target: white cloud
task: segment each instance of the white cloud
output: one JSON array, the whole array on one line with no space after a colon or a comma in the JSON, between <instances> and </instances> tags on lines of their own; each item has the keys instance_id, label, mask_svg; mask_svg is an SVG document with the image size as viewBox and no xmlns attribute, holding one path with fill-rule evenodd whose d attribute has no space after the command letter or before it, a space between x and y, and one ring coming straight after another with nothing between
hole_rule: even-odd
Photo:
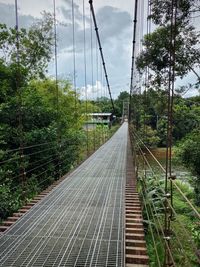
<instances>
[{"instance_id":1,"label":"white cloud","mask_svg":"<svg viewBox=\"0 0 200 267\"><path fill-rule=\"evenodd\" d=\"M130 0L123 1L119 0L94 0L94 6L105 60L112 93L114 98L123 90L129 91L132 47L132 40L134 1ZM59 76L63 78L73 77L73 66L72 31L71 6L71 0L56 0L57 12L57 18L59 22L65 23L65 26L58 24L58 64ZM84 0L74 0L75 14L75 23L76 59L76 75L77 87L83 88L85 83L84 79L83 42L82 6ZM40 17L43 10L53 12L53 0L18 0L20 19L20 25L27 27L33 22L36 17ZM85 4L87 20L86 26L86 37L87 77L88 91L92 85L91 78L92 69L91 64L90 37L89 18L89 5L88 0L85 0ZM0 0L0 13L1 22L9 23L11 27L15 22L13 0ZM96 61L95 57L96 51L95 45L96 41L94 41L94 47L93 51L94 61L94 84L98 85L100 74L96 75ZM52 55L52 61L49 68L49 74L54 76L55 70ZM146 9L141 7L140 16L146 18ZM177 82L181 84L187 82L187 80ZM146 26L146 22L144 22L144 33ZM100 63L97 69L101 70ZM137 44L137 52L140 46ZM92 36L96 37L94 31ZM141 22L139 17L138 21ZM4 6L1 5L4 2Z\"/></svg>"},{"instance_id":2,"label":"white cloud","mask_svg":"<svg viewBox=\"0 0 200 267\"><path fill-rule=\"evenodd\" d=\"M94 99L106 96L108 96L107 91L107 87L102 84L101 81L97 81L93 84L95 85L87 84L87 87L84 86L80 88L80 93L81 99L86 99L86 95L88 100L94 100Z\"/></svg>"}]
</instances>

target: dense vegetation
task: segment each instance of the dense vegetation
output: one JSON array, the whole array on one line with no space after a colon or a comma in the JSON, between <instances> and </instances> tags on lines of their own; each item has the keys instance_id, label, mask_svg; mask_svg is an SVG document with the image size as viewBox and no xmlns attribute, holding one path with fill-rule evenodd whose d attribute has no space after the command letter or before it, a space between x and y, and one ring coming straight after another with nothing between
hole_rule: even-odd
<instances>
[{"instance_id":1,"label":"dense vegetation","mask_svg":"<svg viewBox=\"0 0 200 267\"><path fill-rule=\"evenodd\" d=\"M199 96L184 98L185 93L193 89L199 89L200 81L199 69L200 63L200 36L194 25L191 21L191 17L197 15L200 9L199 1L173 1L167 0L161 1L153 0L151 3L151 14L149 18L156 26L154 31L144 36L143 45L143 50L137 58L136 63L137 68L141 75L146 73L145 90L141 95L135 94L132 97L132 116L131 120L135 131L143 140L134 140L142 146L142 141L150 147L165 147L167 138L167 122L169 114L167 105L169 94L168 90L170 82L176 81L182 79L192 73L195 78L183 86L179 87L175 84L172 115L172 136L173 150L174 154L183 165L190 169L194 176L188 178L186 183L177 180L176 184L182 191L196 208L199 212L200 200L200 172L199 168L200 164L200 115ZM165 188L163 175L155 169L144 172L146 162L141 158L139 163L142 170L139 174L140 182L140 191L144 206L144 217L146 221L146 232L151 266L163 266L164 259L165 243L162 237L166 235L162 231L165 216L164 215L166 201L164 197ZM173 204L174 210L170 218L171 230L170 238L172 239L171 246L175 260L176 266L198 266L200 239L200 234L199 221L178 191L174 190ZM176 23L171 24L172 5L173 5L173 12L176 12ZM190 240L190 236L195 244L196 250L192 247ZM174 74L170 76L170 70L174 69ZM189 235L185 235L183 228ZM170 38L175 38L173 43ZM175 63L170 59L175 59Z\"/></svg>"}]
</instances>

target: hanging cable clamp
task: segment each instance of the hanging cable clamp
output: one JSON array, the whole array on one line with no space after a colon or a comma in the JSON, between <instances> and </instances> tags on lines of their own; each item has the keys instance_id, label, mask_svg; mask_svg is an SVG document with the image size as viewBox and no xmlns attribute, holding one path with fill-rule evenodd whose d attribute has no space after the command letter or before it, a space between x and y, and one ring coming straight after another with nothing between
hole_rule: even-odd
<instances>
[{"instance_id":1,"label":"hanging cable clamp","mask_svg":"<svg viewBox=\"0 0 200 267\"><path fill-rule=\"evenodd\" d=\"M174 173L173 175L171 175L167 178L171 180L176 180L176 175Z\"/></svg>"},{"instance_id":2,"label":"hanging cable clamp","mask_svg":"<svg viewBox=\"0 0 200 267\"><path fill-rule=\"evenodd\" d=\"M173 214L169 216L170 221L175 221L176 219L175 215Z\"/></svg>"},{"instance_id":3,"label":"hanging cable clamp","mask_svg":"<svg viewBox=\"0 0 200 267\"><path fill-rule=\"evenodd\" d=\"M169 236L165 236L162 238L168 241L172 238Z\"/></svg>"},{"instance_id":4,"label":"hanging cable clamp","mask_svg":"<svg viewBox=\"0 0 200 267\"><path fill-rule=\"evenodd\" d=\"M171 208L168 206L165 208L167 212L171 211Z\"/></svg>"}]
</instances>

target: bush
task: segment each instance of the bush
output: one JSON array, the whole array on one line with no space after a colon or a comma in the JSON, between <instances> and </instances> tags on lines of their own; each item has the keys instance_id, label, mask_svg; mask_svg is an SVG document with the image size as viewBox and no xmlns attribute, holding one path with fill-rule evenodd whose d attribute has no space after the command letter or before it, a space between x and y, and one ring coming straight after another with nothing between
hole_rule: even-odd
<instances>
[{"instance_id":1,"label":"bush","mask_svg":"<svg viewBox=\"0 0 200 267\"><path fill-rule=\"evenodd\" d=\"M189 168L196 177L194 178L192 182L194 187L195 197L195 201L198 206L200 206L200 129L195 129L197 130L194 130L183 139L180 143L178 147L178 155L182 161L185 166Z\"/></svg>"}]
</instances>

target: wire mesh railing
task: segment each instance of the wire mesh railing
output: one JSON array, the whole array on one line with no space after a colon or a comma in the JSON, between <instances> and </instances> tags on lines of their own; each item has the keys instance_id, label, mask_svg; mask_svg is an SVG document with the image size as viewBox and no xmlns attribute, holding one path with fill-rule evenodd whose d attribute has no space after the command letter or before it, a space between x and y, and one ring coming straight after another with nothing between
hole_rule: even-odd
<instances>
[{"instance_id":1,"label":"wire mesh railing","mask_svg":"<svg viewBox=\"0 0 200 267\"><path fill-rule=\"evenodd\" d=\"M59 144L56 142L48 142L38 145L29 145L24 148L23 158L20 154L20 151L16 149L7 150L1 157L0 166L1 178L0 176L1 194L2 199L1 204L0 218L5 218L29 201L36 195L53 183L79 164L86 158L94 152L93 139L93 134L90 130L87 139L83 131L82 137L78 140L73 138L60 140ZM101 145L107 141L116 129L115 126L111 132L108 128L102 129L96 129L96 135L97 139L95 148L98 149ZM22 181L22 174L20 170L23 163L24 176L26 176L26 180ZM59 158L57 157L59 152Z\"/></svg>"}]
</instances>

